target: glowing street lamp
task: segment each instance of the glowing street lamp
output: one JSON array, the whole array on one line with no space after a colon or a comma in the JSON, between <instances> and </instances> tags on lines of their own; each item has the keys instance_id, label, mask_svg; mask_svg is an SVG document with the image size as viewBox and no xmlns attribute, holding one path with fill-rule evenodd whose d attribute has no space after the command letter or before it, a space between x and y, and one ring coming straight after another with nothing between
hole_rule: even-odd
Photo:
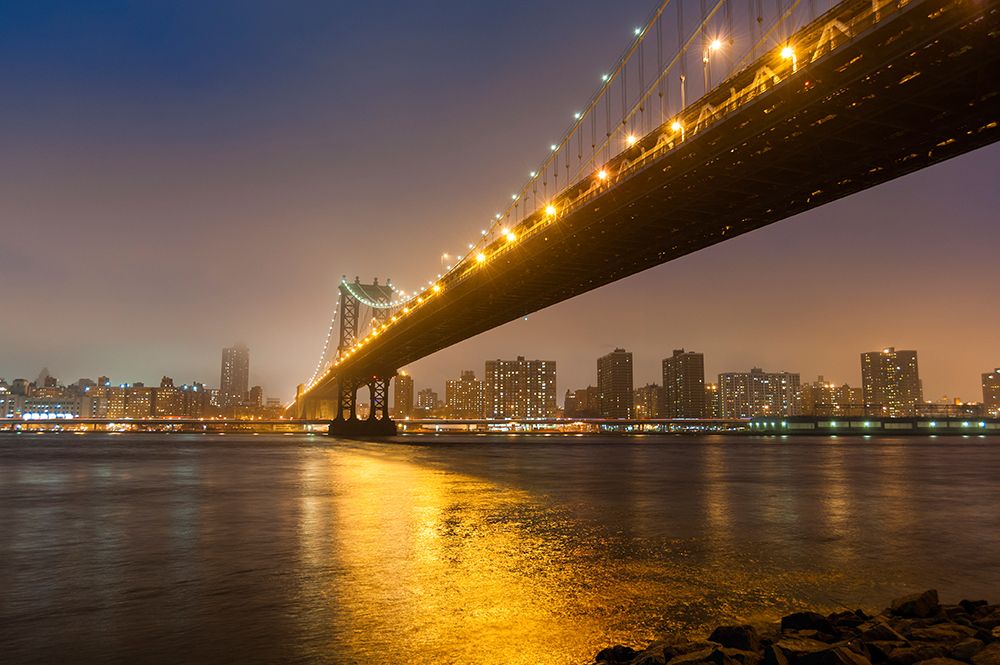
<instances>
[{"instance_id":1,"label":"glowing street lamp","mask_svg":"<svg viewBox=\"0 0 1000 665\"><path fill-rule=\"evenodd\" d=\"M608 177L608 174L606 170L602 169L598 171L597 176L598 180L602 181L606 181Z\"/></svg>"},{"instance_id":2,"label":"glowing street lamp","mask_svg":"<svg viewBox=\"0 0 1000 665\"><path fill-rule=\"evenodd\" d=\"M634 134L629 134L626 138L626 143L629 147L633 146L637 143L638 139Z\"/></svg>"},{"instance_id":3,"label":"glowing street lamp","mask_svg":"<svg viewBox=\"0 0 1000 665\"><path fill-rule=\"evenodd\" d=\"M685 136L684 132L685 132L683 124L679 121L675 120L671 125L672 132L681 132L681 139L684 140Z\"/></svg>"},{"instance_id":4,"label":"glowing street lamp","mask_svg":"<svg viewBox=\"0 0 1000 665\"><path fill-rule=\"evenodd\" d=\"M550 216L551 217L555 216L557 212L557 210L555 206L551 204L550 204L546 206L545 211L546 215Z\"/></svg>"}]
</instances>

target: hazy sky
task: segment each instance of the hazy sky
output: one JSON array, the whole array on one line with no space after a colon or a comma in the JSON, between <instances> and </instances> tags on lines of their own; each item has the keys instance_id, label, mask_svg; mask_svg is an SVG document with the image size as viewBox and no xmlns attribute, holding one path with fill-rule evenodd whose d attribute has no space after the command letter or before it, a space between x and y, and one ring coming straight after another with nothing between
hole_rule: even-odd
<instances>
[{"instance_id":1,"label":"hazy sky","mask_svg":"<svg viewBox=\"0 0 1000 665\"><path fill-rule=\"evenodd\" d=\"M285 399L310 375L323 343L341 274L388 277L406 289L439 272L440 253L462 248L540 160L652 8L653 0L582 0L578 2L487 0L415 3L303 1L35 2L0 5L0 282L3 286L0 377L35 377L43 365L65 382L106 373L116 381L158 381L161 375L218 385L221 347L241 340L252 348L252 382ZM558 361L559 392L595 382L597 357L621 345L635 353L636 384L659 379L659 360L676 347L704 351L708 375L759 366L859 384L859 353L889 345L917 349L927 398L950 394L979 400L979 373L1000 366L999 146L993 146L641 274L487 333L411 366L418 387L443 388L443 380L469 367L481 375L485 358L528 356Z\"/></svg>"}]
</instances>

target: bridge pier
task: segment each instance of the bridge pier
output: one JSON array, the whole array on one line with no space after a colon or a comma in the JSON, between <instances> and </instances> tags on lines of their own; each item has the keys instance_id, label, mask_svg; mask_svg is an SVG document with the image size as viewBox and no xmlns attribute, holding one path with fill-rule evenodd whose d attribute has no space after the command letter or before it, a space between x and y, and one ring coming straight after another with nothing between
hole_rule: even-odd
<instances>
[{"instance_id":1,"label":"bridge pier","mask_svg":"<svg viewBox=\"0 0 1000 665\"><path fill-rule=\"evenodd\" d=\"M338 386L338 401L334 419L330 422L328 433L332 436L394 436L397 432L396 424L389 416L388 398L390 381L395 375L395 371L378 373L366 379L360 379L353 377L342 377ZM364 385L368 387L370 396L370 409L368 417L363 420L358 418L357 409L357 390Z\"/></svg>"}]
</instances>

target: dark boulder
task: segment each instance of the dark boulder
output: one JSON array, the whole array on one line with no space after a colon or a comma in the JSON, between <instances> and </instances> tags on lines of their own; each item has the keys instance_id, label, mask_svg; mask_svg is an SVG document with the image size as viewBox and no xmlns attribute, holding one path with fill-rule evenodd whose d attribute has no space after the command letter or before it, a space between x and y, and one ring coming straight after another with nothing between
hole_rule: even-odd
<instances>
[{"instance_id":1,"label":"dark boulder","mask_svg":"<svg viewBox=\"0 0 1000 665\"><path fill-rule=\"evenodd\" d=\"M845 646L834 646L829 648L804 654L800 656L796 659L796 665L871 665L871 661L866 657L859 654Z\"/></svg>"},{"instance_id":2,"label":"dark boulder","mask_svg":"<svg viewBox=\"0 0 1000 665\"><path fill-rule=\"evenodd\" d=\"M899 598L892 601L890 610L893 615L901 617L914 618L925 618L933 616L937 611L939 607L938 595L936 590L928 590L921 593Z\"/></svg>"},{"instance_id":3,"label":"dark boulder","mask_svg":"<svg viewBox=\"0 0 1000 665\"><path fill-rule=\"evenodd\" d=\"M972 636L977 632L973 629L959 624L949 623L944 623L920 628L914 628L908 631L908 637L912 640L923 642L940 642L955 643Z\"/></svg>"},{"instance_id":4,"label":"dark boulder","mask_svg":"<svg viewBox=\"0 0 1000 665\"><path fill-rule=\"evenodd\" d=\"M966 662L971 662L971 658L980 650L983 648L984 644L982 641L974 638L967 638L952 646L949 654L951 658Z\"/></svg>"},{"instance_id":5,"label":"dark boulder","mask_svg":"<svg viewBox=\"0 0 1000 665\"><path fill-rule=\"evenodd\" d=\"M764 647L762 665L789 665L789 660L784 651L774 644L769 644Z\"/></svg>"},{"instance_id":6,"label":"dark boulder","mask_svg":"<svg viewBox=\"0 0 1000 665\"><path fill-rule=\"evenodd\" d=\"M945 657L941 657L937 658L928 659L923 661L919 661L919 665L965 665L960 661Z\"/></svg>"},{"instance_id":7,"label":"dark boulder","mask_svg":"<svg viewBox=\"0 0 1000 665\"><path fill-rule=\"evenodd\" d=\"M995 642L986 646L975 654L971 659L972 665L1000 665L1000 642Z\"/></svg>"},{"instance_id":8,"label":"dark boulder","mask_svg":"<svg viewBox=\"0 0 1000 665\"><path fill-rule=\"evenodd\" d=\"M598 663L605 663L608 665L628 665L635 658L638 653L635 649L622 645L616 645L601 650L597 655L595 659Z\"/></svg>"},{"instance_id":9,"label":"dark boulder","mask_svg":"<svg viewBox=\"0 0 1000 665\"><path fill-rule=\"evenodd\" d=\"M936 658L944 658L948 657L948 652L943 646L933 645L919 645L917 646L903 647L892 650L891 654L888 661L891 665L913 665L918 662L925 660Z\"/></svg>"},{"instance_id":10,"label":"dark boulder","mask_svg":"<svg viewBox=\"0 0 1000 665\"><path fill-rule=\"evenodd\" d=\"M891 641L895 642L906 641L906 638L886 623L877 620L863 627L861 631L861 637L867 641Z\"/></svg>"},{"instance_id":11,"label":"dark boulder","mask_svg":"<svg viewBox=\"0 0 1000 665\"><path fill-rule=\"evenodd\" d=\"M988 606L988 601L984 600L972 600L964 599L959 602L959 606L965 609L969 614L973 614L978 608Z\"/></svg>"},{"instance_id":12,"label":"dark boulder","mask_svg":"<svg viewBox=\"0 0 1000 665\"><path fill-rule=\"evenodd\" d=\"M832 622L826 617L815 612L804 611L806 612L797 612L781 618L781 631L789 631L814 630L826 634L833 635L837 632Z\"/></svg>"},{"instance_id":13,"label":"dark boulder","mask_svg":"<svg viewBox=\"0 0 1000 665\"><path fill-rule=\"evenodd\" d=\"M721 626L715 629L709 637L709 641L718 643L725 647L749 651L757 651L760 647L760 638L755 629L749 625L741 625L739 626Z\"/></svg>"},{"instance_id":14,"label":"dark boulder","mask_svg":"<svg viewBox=\"0 0 1000 665\"><path fill-rule=\"evenodd\" d=\"M885 663L889 661L892 654L896 649L904 648L909 646L908 642L904 641L868 641L865 645L870 658L873 663Z\"/></svg>"}]
</instances>

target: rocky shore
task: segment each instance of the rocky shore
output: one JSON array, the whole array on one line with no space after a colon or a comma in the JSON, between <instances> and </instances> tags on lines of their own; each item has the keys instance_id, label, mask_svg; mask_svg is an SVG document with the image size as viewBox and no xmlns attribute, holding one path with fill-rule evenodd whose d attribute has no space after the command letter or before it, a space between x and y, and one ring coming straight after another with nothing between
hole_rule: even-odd
<instances>
[{"instance_id":1,"label":"rocky shore","mask_svg":"<svg viewBox=\"0 0 1000 665\"><path fill-rule=\"evenodd\" d=\"M749 625L719 626L704 640L666 640L653 643L641 650L619 645L604 649L595 656L596 665L914 665L1000 665L1000 607L981 600L963 600L956 605L940 604L936 590L894 600L889 608L874 617L861 610L845 611L827 615L805 611L783 617L779 626L759 630Z\"/></svg>"}]
</instances>

